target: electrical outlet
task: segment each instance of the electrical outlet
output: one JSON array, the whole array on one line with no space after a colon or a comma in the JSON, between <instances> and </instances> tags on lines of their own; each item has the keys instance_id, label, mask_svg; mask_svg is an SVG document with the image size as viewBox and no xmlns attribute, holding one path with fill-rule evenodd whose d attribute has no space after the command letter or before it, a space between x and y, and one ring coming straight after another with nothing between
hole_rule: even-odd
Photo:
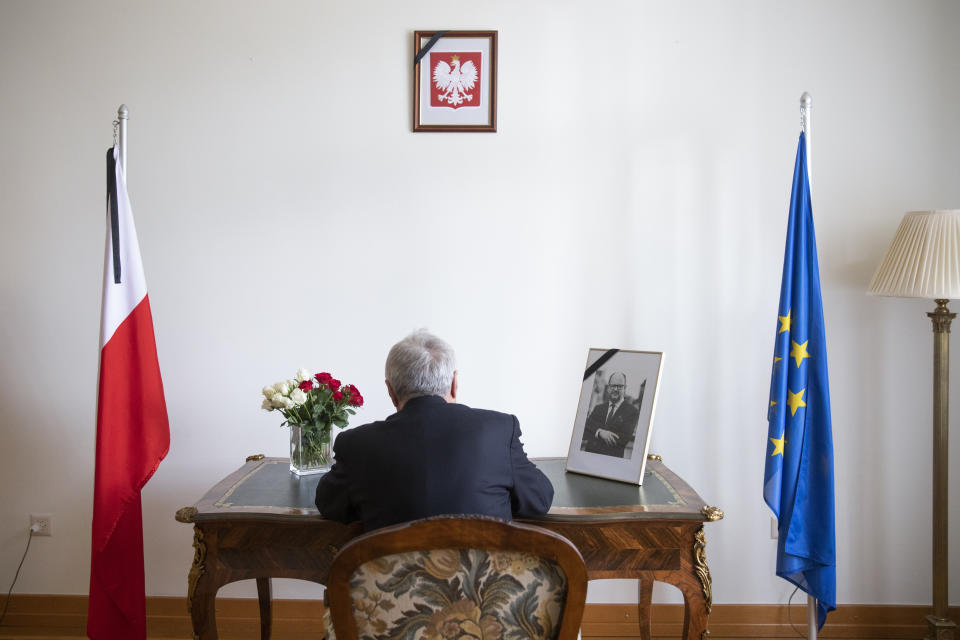
<instances>
[{"instance_id":1,"label":"electrical outlet","mask_svg":"<svg viewBox=\"0 0 960 640\"><path fill-rule=\"evenodd\" d=\"M778 521L775 517L771 517L770 524L770 537L774 540L778 539Z\"/></svg>"},{"instance_id":2,"label":"electrical outlet","mask_svg":"<svg viewBox=\"0 0 960 640\"><path fill-rule=\"evenodd\" d=\"M31 527L34 531L35 536L52 536L52 514L41 514L30 514L30 519Z\"/></svg>"}]
</instances>

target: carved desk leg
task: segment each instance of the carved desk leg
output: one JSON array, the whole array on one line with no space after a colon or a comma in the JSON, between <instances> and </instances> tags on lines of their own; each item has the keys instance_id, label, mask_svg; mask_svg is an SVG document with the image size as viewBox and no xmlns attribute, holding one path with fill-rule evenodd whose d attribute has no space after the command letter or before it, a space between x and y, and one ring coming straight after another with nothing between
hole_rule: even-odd
<instances>
[{"instance_id":1,"label":"carved desk leg","mask_svg":"<svg viewBox=\"0 0 960 640\"><path fill-rule=\"evenodd\" d=\"M662 581L673 585L681 591L684 601L684 616L682 638L686 640L700 640L706 636L709 611L708 601L704 596L701 586L691 571L680 570L667 572L657 576Z\"/></svg>"},{"instance_id":2,"label":"carved desk leg","mask_svg":"<svg viewBox=\"0 0 960 640\"><path fill-rule=\"evenodd\" d=\"M688 597L685 593L684 604L684 613L683 638L687 640L700 640L707 635L707 623L708 617L702 596Z\"/></svg>"},{"instance_id":3,"label":"carved desk leg","mask_svg":"<svg viewBox=\"0 0 960 640\"><path fill-rule=\"evenodd\" d=\"M216 627L215 606L215 598L219 585L215 584L213 578L206 565L207 543L204 537L204 533L196 523L194 529L194 541L193 545L195 550L194 560L188 576L188 586L187 603L193 626L193 636L195 640L217 640L218 636Z\"/></svg>"},{"instance_id":4,"label":"carved desk leg","mask_svg":"<svg viewBox=\"0 0 960 640\"><path fill-rule=\"evenodd\" d=\"M272 611L271 607L272 599L272 590L270 578L257 578L256 580L258 595L260 618L261 640L270 640L272 629Z\"/></svg>"},{"instance_id":5,"label":"carved desk leg","mask_svg":"<svg viewBox=\"0 0 960 640\"><path fill-rule=\"evenodd\" d=\"M688 583L685 588L681 588L684 594L685 605L684 622L684 638L698 640L708 634L707 627L708 616L712 608L712 580L705 556L705 533L702 525L695 533L692 552L693 558L692 568L700 584Z\"/></svg>"},{"instance_id":6,"label":"carved desk leg","mask_svg":"<svg viewBox=\"0 0 960 640\"><path fill-rule=\"evenodd\" d=\"M673 585L681 591L684 599L684 612L683 635L684 640L701 640L707 633L708 616L712 607L712 584L709 569L706 564L704 551L705 543L704 531L702 525L695 530L689 530L685 536L685 543L690 545L690 553L683 558L679 570L658 571L654 574L657 579Z\"/></svg>"},{"instance_id":7,"label":"carved desk leg","mask_svg":"<svg viewBox=\"0 0 960 640\"><path fill-rule=\"evenodd\" d=\"M638 619L640 636L641 640L651 640L651 610L653 590L654 576L653 572L644 572L639 576L638 593Z\"/></svg>"}]
</instances>

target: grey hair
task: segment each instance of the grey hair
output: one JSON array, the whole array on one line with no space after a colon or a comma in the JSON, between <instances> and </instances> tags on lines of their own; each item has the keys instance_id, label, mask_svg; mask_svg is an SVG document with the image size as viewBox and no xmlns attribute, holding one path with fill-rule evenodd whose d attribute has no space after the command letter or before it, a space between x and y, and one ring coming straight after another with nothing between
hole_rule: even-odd
<instances>
[{"instance_id":1,"label":"grey hair","mask_svg":"<svg viewBox=\"0 0 960 640\"><path fill-rule=\"evenodd\" d=\"M454 352L450 344L422 329L410 334L392 347L387 357L385 368L385 376L400 403L419 396L434 395L445 397L450 391L456 366Z\"/></svg>"}]
</instances>

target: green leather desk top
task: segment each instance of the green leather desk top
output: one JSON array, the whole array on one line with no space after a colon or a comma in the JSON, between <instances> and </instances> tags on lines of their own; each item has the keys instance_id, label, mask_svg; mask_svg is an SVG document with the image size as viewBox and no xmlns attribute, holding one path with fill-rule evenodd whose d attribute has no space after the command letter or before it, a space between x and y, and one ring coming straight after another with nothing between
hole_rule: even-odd
<instances>
[{"instance_id":1,"label":"green leather desk top","mask_svg":"<svg viewBox=\"0 0 960 640\"><path fill-rule=\"evenodd\" d=\"M642 486L609 480L565 471L566 458L545 458L533 460L552 482L555 492L553 505L549 513L537 519L552 520L662 519L715 520L705 503L685 482L657 460L648 461ZM212 489L196 505L181 510L177 517L185 522L257 516L285 519L289 517L322 519L314 504L315 489L321 475L298 477L290 472L288 458L263 458L251 460Z\"/></svg>"}]
</instances>

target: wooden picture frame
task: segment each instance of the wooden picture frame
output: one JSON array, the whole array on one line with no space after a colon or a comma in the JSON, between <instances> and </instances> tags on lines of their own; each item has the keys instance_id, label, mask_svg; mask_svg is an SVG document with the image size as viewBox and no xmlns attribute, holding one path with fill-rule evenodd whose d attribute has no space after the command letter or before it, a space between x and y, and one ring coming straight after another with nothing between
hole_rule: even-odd
<instances>
[{"instance_id":1,"label":"wooden picture frame","mask_svg":"<svg viewBox=\"0 0 960 640\"><path fill-rule=\"evenodd\" d=\"M413 128L414 132L435 131L462 132L496 132L497 31L414 31L414 57Z\"/></svg>"},{"instance_id":2,"label":"wooden picture frame","mask_svg":"<svg viewBox=\"0 0 960 640\"><path fill-rule=\"evenodd\" d=\"M567 461L566 470L641 485L643 481L664 354L660 352L590 348L588 355Z\"/></svg>"}]
</instances>

